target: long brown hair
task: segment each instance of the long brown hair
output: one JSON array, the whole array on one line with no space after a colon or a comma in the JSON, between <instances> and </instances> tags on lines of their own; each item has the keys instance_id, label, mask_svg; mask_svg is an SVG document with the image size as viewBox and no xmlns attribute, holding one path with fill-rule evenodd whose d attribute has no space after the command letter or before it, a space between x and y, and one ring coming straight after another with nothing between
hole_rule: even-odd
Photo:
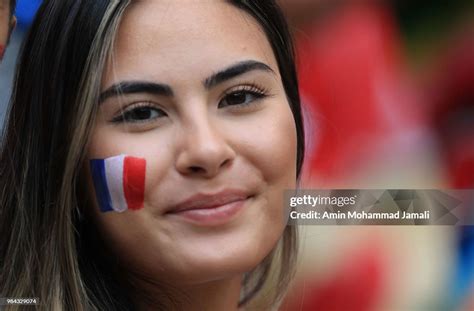
<instances>
[{"instance_id":1,"label":"long brown hair","mask_svg":"<svg viewBox=\"0 0 474 311\"><path fill-rule=\"evenodd\" d=\"M95 232L95 228L85 213L89 196L81 173L90 134L94 124L103 70L111 53L120 20L130 0L45 0L42 5L25 41L18 66L0 153L0 297L40 297L39 310L135 310L128 286L120 276L119 266L112 264ZM258 1L228 1L254 17L264 30L273 48L297 128L298 147L296 168L299 176L304 154L303 128L292 45L286 24L276 4L272 0ZM255 270L245 275L240 306L244 305L257 295L269 278L272 265L276 265L278 286L272 302L280 298L292 274L296 252L296 226L287 226L277 248ZM166 301L168 294L163 292L163 307L173 301Z\"/></svg>"}]
</instances>

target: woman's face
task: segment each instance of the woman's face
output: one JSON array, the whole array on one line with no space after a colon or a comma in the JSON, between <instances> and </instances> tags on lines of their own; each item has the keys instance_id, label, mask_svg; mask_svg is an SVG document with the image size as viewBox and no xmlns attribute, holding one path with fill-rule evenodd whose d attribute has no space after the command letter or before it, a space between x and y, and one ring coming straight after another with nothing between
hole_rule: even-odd
<instances>
[{"instance_id":1,"label":"woman's face","mask_svg":"<svg viewBox=\"0 0 474 311\"><path fill-rule=\"evenodd\" d=\"M273 249L283 232L286 222L284 214L283 190L296 187L296 128L283 87L274 55L266 37L255 20L239 9L222 1L139 1L129 7L120 26L113 57L105 71L102 83L103 96L88 153L89 159L106 158L122 154L146 159L144 207L138 210L102 213L96 203L93 212L105 241L126 266L145 275L176 284L193 284L237 275L252 269ZM125 83L121 95L117 96L113 86Z\"/></svg>"}]
</instances>

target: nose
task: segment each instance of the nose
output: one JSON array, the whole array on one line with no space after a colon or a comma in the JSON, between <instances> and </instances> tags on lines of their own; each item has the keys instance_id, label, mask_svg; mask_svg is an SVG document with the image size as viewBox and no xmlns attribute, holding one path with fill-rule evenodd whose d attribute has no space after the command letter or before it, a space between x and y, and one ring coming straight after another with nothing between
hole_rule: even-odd
<instances>
[{"instance_id":1,"label":"nose","mask_svg":"<svg viewBox=\"0 0 474 311\"><path fill-rule=\"evenodd\" d=\"M211 178L215 176L220 172L231 165L235 158L235 152L223 134L212 125L206 117L201 120L193 123L193 125L183 129L182 135L183 143L176 160L176 168L182 174L199 176L207 178Z\"/></svg>"}]
</instances>

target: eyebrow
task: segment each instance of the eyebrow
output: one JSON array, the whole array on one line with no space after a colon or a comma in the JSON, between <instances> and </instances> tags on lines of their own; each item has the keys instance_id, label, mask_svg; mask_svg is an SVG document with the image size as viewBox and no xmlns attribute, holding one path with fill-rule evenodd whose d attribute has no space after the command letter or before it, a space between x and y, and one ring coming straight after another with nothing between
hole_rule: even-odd
<instances>
[{"instance_id":1,"label":"eyebrow","mask_svg":"<svg viewBox=\"0 0 474 311\"><path fill-rule=\"evenodd\" d=\"M256 61L250 60L246 60L248 61L243 61L230 66L225 69L218 72L212 75L203 82L204 86L209 89L219 84L231 79L248 72L256 70L266 71L268 72L275 73L271 67L264 63Z\"/></svg>"},{"instance_id":2,"label":"eyebrow","mask_svg":"<svg viewBox=\"0 0 474 311\"><path fill-rule=\"evenodd\" d=\"M172 89L169 85L145 81L125 81L113 85L100 94L99 100L99 104L111 97L129 94L145 93L169 97L173 97L174 93ZM243 74L257 70L269 72L275 74L274 70L268 65L258 61L248 60L246 61L239 62L213 74L204 80L203 84L206 89L210 89L215 86Z\"/></svg>"},{"instance_id":3,"label":"eyebrow","mask_svg":"<svg viewBox=\"0 0 474 311\"><path fill-rule=\"evenodd\" d=\"M127 94L147 93L151 94L164 96L171 97L173 96L173 92L170 86L167 85L144 81L126 81L113 85L100 94L99 103L101 103L107 99L111 97Z\"/></svg>"}]
</instances>

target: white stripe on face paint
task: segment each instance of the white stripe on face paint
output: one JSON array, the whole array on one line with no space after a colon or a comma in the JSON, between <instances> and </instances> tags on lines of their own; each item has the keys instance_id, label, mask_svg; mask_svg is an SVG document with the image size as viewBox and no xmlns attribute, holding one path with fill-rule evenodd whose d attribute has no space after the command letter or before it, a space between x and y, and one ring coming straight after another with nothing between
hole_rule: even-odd
<instances>
[{"instance_id":1,"label":"white stripe on face paint","mask_svg":"<svg viewBox=\"0 0 474 311\"><path fill-rule=\"evenodd\" d=\"M105 159L105 167L107 184L112 202L111 203L113 209L118 212L123 212L128 209L128 206L125 197L124 193L123 178L123 171L124 161L125 155L121 155Z\"/></svg>"}]
</instances>

